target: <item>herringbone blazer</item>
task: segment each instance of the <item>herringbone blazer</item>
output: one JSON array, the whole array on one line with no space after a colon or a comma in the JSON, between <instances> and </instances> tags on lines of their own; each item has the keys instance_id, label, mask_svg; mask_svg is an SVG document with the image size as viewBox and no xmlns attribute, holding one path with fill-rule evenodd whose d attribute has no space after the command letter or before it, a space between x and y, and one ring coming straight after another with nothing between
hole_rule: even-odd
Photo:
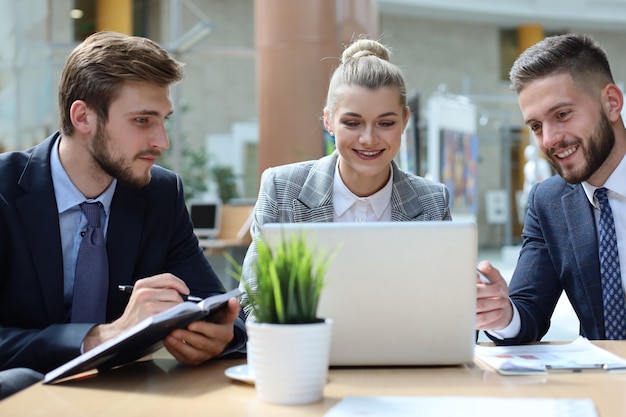
<instances>
[{"instance_id":1,"label":"herringbone blazer","mask_svg":"<svg viewBox=\"0 0 626 417\"><path fill-rule=\"evenodd\" d=\"M332 194L334 176L339 153L335 152L318 160L307 161L269 168L262 174L258 198L254 208L251 229L252 242L245 257L243 267L243 277L252 288L256 288L256 279L253 268L257 255L256 243L260 237L261 226L266 223L332 222L334 217ZM428 221L451 220L449 204L449 192L443 184L414 175L401 170L392 161L393 179L391 209L392 221ZM242 302L246 315L250 312L244 295Z\"/></svg>"}]
</instances>

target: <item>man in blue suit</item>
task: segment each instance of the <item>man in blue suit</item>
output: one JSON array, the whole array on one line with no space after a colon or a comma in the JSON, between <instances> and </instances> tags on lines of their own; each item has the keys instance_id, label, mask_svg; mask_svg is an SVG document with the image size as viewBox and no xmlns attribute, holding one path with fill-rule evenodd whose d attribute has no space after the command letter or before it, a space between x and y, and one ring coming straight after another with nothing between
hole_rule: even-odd
<instances>
[{"instance_id":1,"label":"man in blue suit","mask_svg":"<svg viewBox=\"0 0 626 417\"><path fill-rule=\"evenodd\" d=\"M523 230L523 242L517 265L508 288L500 274L487 260L479 263L479 270L492 281L492 285L477 283L477 329L487 330L487 334L496 344L518 344L539 341L549 329L550 319L561 293L565 291L580 321L580 334L589 339L609 339L605 329L603 299L598 243L599 202L593 195L598 187L607 187L609 204L613 212L621 266L621 286L623 290L626 270L626 132L621 115L624 101L622 92L614 83L606 54L599 44L586 35L563 35L547 38L527 50L517 59L510 72L511 87L518 93L518 101L526 125L533 133L536 144L559 175L550 178L534 186L528 197L528 207ZM625 302L621 294L617 303Z\"/></svg>"},{"instance_id":2,"label":"man in blue suit","mask_svg":"<svg viewBox=\"0 0 626 417\"><path fill-rule=\"evenodd\" d=\"M182 64L174 60L157 44L148 39L101 31L89 37L70 54L63 69L59 90L60 130L28 151L0 154L0 369L19 374L25 368L44 373L112 338L146 318L182 302L181 293L204 297L225 291L199 246L184 201L180 176L154 165L162 151L169 148L164 122L173 111L168 88L183 78ZM105 318L100 322L76 322L71 316L77 253L87 220L78 205L85 201L101 203L100 217L105 231L109 273ZM166 349L182 364L194 365L245 347L245 329L237 300L231 299L227 310L213 322L194 322L185 329L174 330L163 342ZM135 284L131 295L118 291L118 285ZM2 387L7 374L0 376L0 394L5 396L11 393ZM32 382L32 372L25 371L25 381Z\"/></svg>"}]
</instances>

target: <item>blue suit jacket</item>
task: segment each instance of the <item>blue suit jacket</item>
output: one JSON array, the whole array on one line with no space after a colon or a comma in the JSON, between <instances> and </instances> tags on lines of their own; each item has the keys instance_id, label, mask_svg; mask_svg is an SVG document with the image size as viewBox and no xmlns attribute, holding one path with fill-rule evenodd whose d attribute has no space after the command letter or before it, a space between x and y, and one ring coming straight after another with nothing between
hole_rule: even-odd
<instances>
[{"instance_id":1,"label":"blue suit jacket","mask_svg":"<svg viewBox=\"0 0 626 417\"><path fill-rule=\"evenodd\" d=\"M0 155L0 369L26 367L46 372L78 355L82 341L94 324L67 323L64 296L63 262L57 209L51 176L50 153L58 132L35 147L23 152L13 152ZM107 322L120 318L130 296L117 290L118 284L131 284L140 278L169 271L186 282L192 294L203 297L224 292L224 288L199 247L184 201L182 183L176 174L156 166L152 169L152 181L144 187L136 189L118 181L112 202L107 234L107 247L110 275L107 309ZM233 346L245 347L245 329L242 319L237 319Z\"/></svg>"},{"instance_id":2,"label":"blue suit jacket","mask_svg":"<svg viewBox=\"0 0 626 417\"><path fill-rule=\"evenodd\" d=\"M550 319L561 293L565 291L580 321L580 334L590 339L605 339L603 318L602 295L596 226L592 207L580 184L568 184L559 176L555 176L534 186L529 195L528 209L523 230L523 242L517 265L510 283L510 296L519 310L521 318L521 330L518 337L502 341L492 338L497 344L515 344L539 341L549 329Z\"/></svg>"}]
</instances>

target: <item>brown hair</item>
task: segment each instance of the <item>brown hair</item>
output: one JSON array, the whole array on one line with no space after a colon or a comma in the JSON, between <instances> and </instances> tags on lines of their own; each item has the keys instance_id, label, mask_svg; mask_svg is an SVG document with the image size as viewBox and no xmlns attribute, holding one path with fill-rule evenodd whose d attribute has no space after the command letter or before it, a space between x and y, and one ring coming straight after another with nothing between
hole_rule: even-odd
<instances>
[{"instance_id":1,"label":"brown hair","mask_svg":"<svg viewBox=\"0 0 626 417\"><path fill-rule=\"evenodd\" d=\"M183 79L183 64L170 57L164 49L150 39L102 30L90 36L73 50L67 59L61 75L58 95L60 115L60 129L63 135L71 135L74 129L70 117L70 106L77 100L82 100L97 112L101 123L108 121L108 112L110 104L117 96L125 81L139 81L161 86L168 86Z\"/></svg>"},{"instance_id":2,"label":"brown hair","mask_svg":"<svg viewBox=\"0 0 626 417\"><path fill-rule=\"evenodd\" d=\"M389 87L398 89L400 102L404 109L406 105L406 87L404 78L400 69L390 62L390 51L378 41L367 39L358 39L346 48L342 54L340 63L331 76L325 107L331 115L334 111L337 95L342 86L361 86L372 90L382 87Z\"/></svg>"},{"instance_id":3,"label":"brown hair","mask_svg":"<svg viewBox=\"0 0 626 417\"><path fill-rule=\"evenodd\" d=\"M587 35L581 34L568 34L549 37L532 46L522 53L513 64L509 74L511 89L519 93L527 84L533 81L550 75L569 74L576 85L590 94L597 93L598 89L614 82L610 68L607 56L600 44Z\"/></svg>"}]
</instances>

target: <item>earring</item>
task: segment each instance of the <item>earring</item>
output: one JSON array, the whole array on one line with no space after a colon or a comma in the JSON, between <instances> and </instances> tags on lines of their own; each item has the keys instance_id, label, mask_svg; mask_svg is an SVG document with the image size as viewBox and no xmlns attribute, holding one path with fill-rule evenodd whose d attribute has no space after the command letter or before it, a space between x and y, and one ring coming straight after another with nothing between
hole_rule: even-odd
<instances>
[{"instance_id":1,"label":"earring","mask_svg":"<svg viewBox=\"0 0 626 417\"><path fill-rule=\"evenodd\" d=\"M329 131L330 136L333 137L335 136L333 131Z\"/></svg>"}]
</instances>

